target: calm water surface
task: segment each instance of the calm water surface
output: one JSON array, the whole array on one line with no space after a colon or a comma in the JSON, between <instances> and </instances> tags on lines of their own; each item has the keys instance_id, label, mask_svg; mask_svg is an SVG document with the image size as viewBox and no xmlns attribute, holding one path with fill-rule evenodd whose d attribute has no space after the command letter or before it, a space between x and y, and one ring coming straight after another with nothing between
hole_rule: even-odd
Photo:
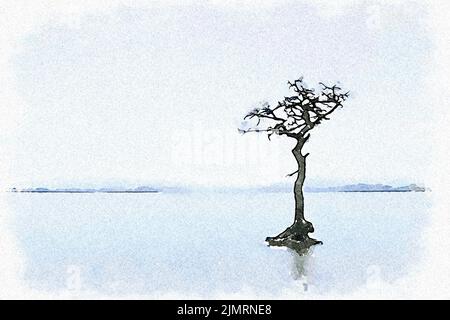
<instances>
[{"instance_id":1,"label":"calm water surface","mask_svg":"<svg viewBox=\"0 0 450 320\"><path fill-rule=\"evenodd\" d=\"M305 288L297 285L300 281L321 294L329 291L350 292L366 284L369 275L374 273L384 281L391 282L405 275L423 254L419 237L428 219L429 202L426 193L306 193L306 217L314 223L316 230L314 237L323 241L325 245L316 247L309 255L300 258L291 250L278 250L267 247L264 242L265 237L279 233L290 224L293 216L293 196L288 193L210 193L167 194L7 194L13 213L11 224L26 259L25 278L31 287L50 291L62 290L75 282L83 290L92 290L108 294L148 294L156 296L173 293L210 297L219 294L231 294L243 291L266 293L275 296L290 288Z\"/></svg>"}]
</instances>

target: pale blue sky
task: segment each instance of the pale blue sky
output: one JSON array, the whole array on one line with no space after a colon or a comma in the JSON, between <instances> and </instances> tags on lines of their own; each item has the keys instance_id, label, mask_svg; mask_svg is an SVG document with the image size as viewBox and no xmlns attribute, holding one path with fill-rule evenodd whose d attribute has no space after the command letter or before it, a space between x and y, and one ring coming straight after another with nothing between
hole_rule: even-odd
<instances>
[{"instance_id":1,"label":"pale blue sky","mask_svg":"<svg viewBox=\"0 0 450 320\"><path fill-rule=\"evenodd\" d=\"M430 144L428 134L433 106L427 105L427 93L423 91L425 75L433 66L429 63L432 47L423 23L423 9L398 5L367 6L361 2L336 15L325 16L304 1L259 9L202 5L159 7L145 9L125 7L108 14L84 16L76 26L56 22L35 30L22 40L22 44L13 61L18 91L27 104L15 144L16 159L12 166L17 185L97 185L111 183L147 183L227 185L265 184L286 181L284 176L296 167L290 152L292 141L258 139L256 151L251 144L258 138L238 135L236 128L245 112L263 100L276 101L288 93L285 81L304 75L307 83L338 80L353 94L347 106L314 132L308 146L310 155L307 171L308 183L331 184L362 182L385 183L423 182Z\"/></svg>"}]
</instances>

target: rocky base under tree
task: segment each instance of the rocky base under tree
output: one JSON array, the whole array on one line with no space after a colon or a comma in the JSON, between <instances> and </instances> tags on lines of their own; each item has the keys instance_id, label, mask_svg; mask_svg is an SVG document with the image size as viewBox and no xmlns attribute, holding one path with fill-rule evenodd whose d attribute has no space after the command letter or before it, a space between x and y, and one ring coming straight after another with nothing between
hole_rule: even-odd
<instances>
[{"instance_id":1,"label":"rocky base under tree","mask_svg":"<svg viewBox=\"0 0 450 320\"><path fill-rule=\"evenodd\" d=\"M311 223L305 220L302 221L295 223L284 231L275 237L267 237L266 240L269 246L287 247L294 250L300 254L305 254L311 246L319 244L323 244L322 242L312 238L307 234L315 231Z\"/></svg>"}]
</instances>

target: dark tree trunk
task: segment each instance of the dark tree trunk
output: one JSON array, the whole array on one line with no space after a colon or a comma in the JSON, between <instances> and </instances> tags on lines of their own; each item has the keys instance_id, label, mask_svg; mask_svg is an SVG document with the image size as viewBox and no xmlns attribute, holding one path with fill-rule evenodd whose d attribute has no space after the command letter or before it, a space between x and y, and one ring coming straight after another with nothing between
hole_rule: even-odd
<instances>
[{"instance_id":1,"label":"dark tree trunk","mask_svg":"<svg viewBox=\"0 0 450 320\"><path fill-rule=\"evenodd\" d=\"M306 167L306 158L309 154L303 155L302 152L303 145L307 141L304 139L298 139L296 145L292 151L298 165L297 178L294 185L295 209L294 223L284 231L275 237L269 237L265 240L272 246L286 246L301 252L308 249L312 245L321 243L320 241L310 238L308 234L314 232L314 228L311 222L307 221L304 216L304 202L303 187L305 179Z\"/></svg>"}]
</instances>

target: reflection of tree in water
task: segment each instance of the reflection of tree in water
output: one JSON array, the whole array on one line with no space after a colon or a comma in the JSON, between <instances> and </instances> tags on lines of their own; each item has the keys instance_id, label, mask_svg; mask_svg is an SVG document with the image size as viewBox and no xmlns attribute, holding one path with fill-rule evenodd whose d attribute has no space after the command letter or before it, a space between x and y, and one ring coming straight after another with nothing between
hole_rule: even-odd
<instances>
[{"instance_id":1,"label":"reflection of tree in water","mask_svg":"<svg viewBox=\"0 0 450 320\"><path fill-rule=\"evenodd\" d=\"M291 254L293 260L292 265L292 275L294 280L302 282L304 291L308 291L308 264L310 263L311 257L313 250L312 248L306 249L296 249L290 248L288 249Z\"/></svg>"}]
</instances>

